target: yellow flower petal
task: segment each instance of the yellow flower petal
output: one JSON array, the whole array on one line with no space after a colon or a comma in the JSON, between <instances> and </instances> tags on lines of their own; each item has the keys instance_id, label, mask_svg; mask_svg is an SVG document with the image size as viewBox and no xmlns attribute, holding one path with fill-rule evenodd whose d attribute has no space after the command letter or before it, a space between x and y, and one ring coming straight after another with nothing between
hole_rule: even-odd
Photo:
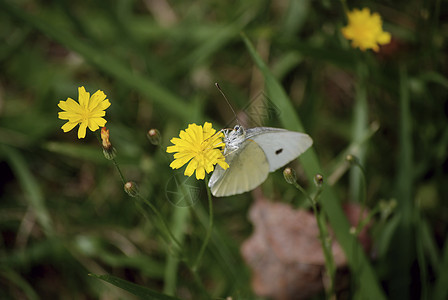
<instances>
[{"instance_id":1,"label":"yellow flower petal","mask_svg":"<svg viewBox=\"0 0 448 300\"><path fill-rule=\"evenodd\" d=\"M391 37L390 33L386 32L384 32L379 36L378 37L378 42L380 45L384 45L390 43L391 39Z\"/></svg>"},{"instance_id":2,"label":"yellow flower petal","mask_svg":"<svg viewBox=\"0 0 448 300\"><path fill-rule=\"evenodd\" d=\"M184 163L179 160L173 160L175 161L171 162L170 167L173 169L178 169L182 167L185 163Z\"/></svg>"},{"instance_id":3,"label":"yellow flower petal","mask_svg":"<svg viewBox=\"0 0 448 300\"><path fill-rule=\"evenodd\" d=\"M223 169L227 169L229 166L227 162L224 161L226 160L218 160L217 162Z\"/></svg>"},{"instance_id":4,"label":"yellow flower petal","mask_svg":"<svg viewBox=\"0 0 448 300\"><path fill-rule=\"evenodd\" d=\"M58 114L58 118L64 120L69 120L75 117L76 115L75 116L72 112L68 112L66 111L64 112L59 112Z\"/></svg>"},{"instance_id":5,"label":"yellow flower petal","mask_svg":"<svg viewBox=\"0 0 448 300\"><path fill-rule=\"evenodd\" d=\"M198 163L196 159L192 159L194 160L191 160L188 164L186 169L184 173L187 176L191 176L194 172L196 169L198 165Z\"/></svg>"},{"instance_id":6,"label":"yellow flower petal","mask_svg":"<svg viewBox=\"0 0 448 300\"><path fill-rule=\"evenodd\" d=\"M79 104L72 99L68 99L67 101L60 101L59 105L64 111L72 113L76 115L78 115L82 114L84 110L83 109Z\"/></svg>"},{"instance_id":7,"label":"yellow flower petal","mask_svg":"<svg viewBox=\"0 0 448 300\"><path fill-rule=\"evenodd\" d=\"M96 131L100 126L95 122L91 119L87 122L87 127L92 131Z\"/></svg>"},{"instance_id":8,"label":"yellow flower petal","mask_svg":"<svg viewBox=\"0 0 448 300\"><path fill-rule=\"evenodd\" d=\"M78 123L66 122L68 123L66 123L61 127L64 132L67 132L73 129Z\"/></svg>"},{"instance_id":9,"label":"yellow flower petal","mask_svg":"<svg viewBox=\"0 0 448 300\"><path fill-rule=\"evenodd\" d=\"M174 160L173 162L175 162L175 165L179 167L176 168L179 168L183 166L191 160L191 156L190 159L185 158L179 159Z\"/></svg>"},{"instance_id":10,"label":"yellow flower petal","mask_svg":"<svg viewBox=\"0 0 448 300\"><path fill-rule=\"evenodd\" d=\"M171 153L179 151L179 147L177 146L169 146L166 151L167 153Z\"/></svg>"},{"instance_id":11,"label":"yellow flower petal","mask_svg":"<svg viewBox=\"0 0 448 300\"><path fill-rule=\"evenodd\" d=\"M97 109L101 110L105 110L106 109L111 105L110 101L106 99L106 100L103 101L98 104Z\"/></svg>"},{"instance_id":12,"label":"yellow flower petal","mask_svg":"<svg viewBox=\"0 0 448 300\"><path fill-rule=\"evenodd\" d=\"M106 100L106 96L103 91L99 90L92 95L88 104L88 108L91 110L95 109L102 101Z\"/></svg>"},{"instance_id":13,"label":"yellow flower petal","mask_svg":"<svg viewBox=\"0 0 448 300\"><path fill-rule=\"evenodd\" d=\"M180 152L174 154L174 159L183 159L188 158L190 159L196 156L194 152L187 151L184 151Z\"/></svg>"},{"instance_id":14,"label":"yellow flower petal","mask_svg":"<svg viewBox=\"0 0 448 300\"><path fill-rule=\"evenodd\" d=\"M203 167L198 167L196 170L196 179L201 180L205 178L205 171Z\"/></svg>"},{"instance_id":15,"label":"yellow flower petal","mask_svg":"<svg viewBox=\"0 0 448 300\"><path fill-rule=\"evenodd\" d=\"M209 163L205 165L205 171L208 173L212 172L214 168L214 165L211 163Z\"/></svg>"},{"instance_id":16,"label":"yellow flower petal","mask_svg":"<svg viewBox=\"0 0 448 300\"><path fill-rule=\"evenodd\" d=\"M80 139L85 137L86 133L87 124L86 122L82 122L79 127L78 132L78 138Z\"/></svg>"},{"instance_id":17,"label":"yellow flower petal","mask_svg":"<svg viewBox=\"0 0 448 300\"><path fill-rule=\"evenodd\" d=\"M61 109L67 111L75 109L79 109L80 107L78 103L72 99L70 98L69 98L65 101L60 101L58 105Z\"/></svg>"},{"instance_id":18,"label":"yellow flower petal","mask_svg":"<svg viewBox=\"0 0 448 300\"><path fill-rule=\"evenodd\" d=\"M86 108L87 108L89 101L90 97L90 93L86 92L85 88L82 86L78 88L78 92L79 96L78 97L78 101L81 107Z\"/></svg>"},{"instance_id":19,"label":"yellow flower petal","mask_svg":"<svg viewBox=\"0 0 448 300\"><path fill-rule=\"evenodd\" d=\"M92 118L88 120L88 126L91 131L95 131L96 130L100 127L104 127L107 122L105 119L101 118Z\"/></svg>"}]
</instances>

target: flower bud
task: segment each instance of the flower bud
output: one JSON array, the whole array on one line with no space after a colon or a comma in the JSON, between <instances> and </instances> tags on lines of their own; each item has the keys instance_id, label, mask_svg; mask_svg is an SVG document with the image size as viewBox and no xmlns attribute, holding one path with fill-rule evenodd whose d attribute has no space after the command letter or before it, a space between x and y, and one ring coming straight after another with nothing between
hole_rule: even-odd
<instances>
[{"instance_id":1,"label":"flower bud","mask_svg":"<svg viewBox=\"0 0 448 300\"><path fill-rule=\"evenodd\" d=\"M132 197L136 197L139 193L139 191L138 187L136 183L132 181L128 181L124 186L124 190L128 195Z\"/></svg>"},{"instance_id":2,"label":"flower bud","mask_svg":"<svg viewBox=\"0 0 448 300\"><path fill-rule=\"evenodd\" d=\"M108 149L103 148L103 153L106 159L111 160L113 160L116 156L116 149L113 147L111 147Z\"/></svg>"},{"instance_id":3,"label":"flower bud","mask_svg":"<svg viewBox=\"0 0 448 300\"><path fill-rule=\"evenodd\" d=\"M161 141L161 136L160 132L156 129L152 128L154 129L150 129L147 133L147 137L151 143L151 144L155 145L159 145Z\"/></svg>"},{"instance_id":4,"label":"flower bud","mask_svg":"<svg viewBox=\"0 0 448 300\"><path fill-rule=\"evenodd\" d=\"M345 160L351 164L356 164L358 160L357 157L353 156L352 154L348 154L347 156L346 154Z\"/></svg>"},{"instance_id":5,"label":"flower bud","mask_svg":"<svg viewBox=\"0 0 448 300\"><path fill-rule=\"evenodd\" d=\"M322 186L323 182L323 176L320 174L316 174L314 177L314 182L316 186L320 188Z\"/></svg>"},{"instance_id":6,"label":"flower bud","mask_svg":"<svg viewBox=\"0 0 448 300\"><path fill-rule=\"evenodd\" d=\"M286 181L287 182L290 184L294 184L296 181L296 174L294 170L288 167L284 169L283 174Z\"/></svg>"},{"instance_id":7,"label":"flower bud","mask_svg":"<svg viewBox=\"0 0 448 300\"><path fill-rule=\"evenodd\" d=\"M114 147L112 145L109 140L109 130L106 129L106 127L102 127L101 130L101 137L102 143L103 153L106 159L110 160L114 159L116 155L116 151Z\"/></svg>"},{"instance_id":8,"label":"flower bud","mask_svg":"<svg viewBox=\"0 0 448 300\"><path fill-rule=\"evenodd\" d=\"M101 130L101 134L102 144L103 148L107 148L105 149L112 147L112 146L109 140L109 131L106 127L102 127Z\"/></svg>"}]
</instances>

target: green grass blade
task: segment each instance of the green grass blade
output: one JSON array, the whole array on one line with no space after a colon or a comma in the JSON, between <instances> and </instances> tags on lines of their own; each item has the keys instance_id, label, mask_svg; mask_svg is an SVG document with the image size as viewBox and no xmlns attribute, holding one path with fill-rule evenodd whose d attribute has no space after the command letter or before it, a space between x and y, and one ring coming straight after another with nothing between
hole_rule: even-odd
<instances>
[{"instance_id":1,"label":"green grass blade","mask_svg":"<svg viewBox=\"0 0 448 300\"><path fill-rule=\"evenodd\" d=\"M425 81L432 82L439 84L444 87L448 89L448 79L439 73L432 71L428 71L430 72L426 72L421 75L420 78L421 79Z\"/></svg>"},{"instance_id":2,"label":"green grass blade","mask_svg":"<svg viewBox=\"0 0 448 300\"><path fill-rule=\"evenodd\" d=\"M185 57L181 58L175 67L176 67L177 72L182 71L188 70L204 64L204 62L208 59L219 50L223 48L227 43L236 37L238 37L238 34L246 24L248 22L248 18L244 14L243 16L231 23L223 26L216 29L216 31L210 33L208 37L194 49L190 53L186 53Z\"/></svg>"},{"instance_id":3,"label":"green grass blade","mask_svg":"<svg viewBox=\"0 0 448 300\"><path fill-rule=\"evenodd\" d=\"M129 292L130 293L139 297L142 299L155 300L172 300L179 299L174 297L170 296L154 291L143 286L138 285L119 278L111 275L103 275L89 274L89 276L100 279L111 284Z\"/></svg>"},{"instance_id":4,"label":"green grass blade","mask_svg":"<svg viewBox=\"0 0 448 300\"><path fill-rule=\"evenodd\" d=\"M12 15L32 27L40 31L49 37L82 56L89 62L93 64L119 81L120 83L138 91L147 97L147 99L153 102L169 112L185 120L190 120L197 115L195 106L188 103L165 89L154 80L134 72L118 59L103 51L90 45L75 37L69 32L67 32L55 25L49 23L40 17L29 14L3 1L0 1L0 7L2 7Z\"/></svg>"},{"instance_id":5,"label":"green grass blade","mask_svg":"<svg viewBox=\"0 0 448 300\"><path fill-rule=\"evenodd\" d=\"M434 239L433 233L429 224L427 220L421 217L419 221L419 227L420 234L426 255L428 256L428 259L436 273L439 274L444 271L441 268L441 260L440 255L438 249L437 243Z\"/></svg>"},{"instance_id":6,"label":"green grass blade","mask_svg":"<svg viewBox=\"0 0 448 300\"><path fill-rule=\"evenodd\" d=\"M448 237L445 241L443 253L443 257L440 266L440 271L438 275L439 275L434 286L433 293L433 299L436 300L440 300L447 299L448 297Z\"/></svg>"},{"instance_id":7,"label":"green grass blade","mask_svg":"<svg viewBox=\"0 0 448 300\"><path fill-rule=\"evenodd\" d=\"M174 235L181 245L183 244L184 240L185 233L185 229L187 226L189 218L189 212L188 208L182 207L175 207L173 204L173 209L172 222L171 229ZM167 255L167 260L165 269L164 280L164 293L171 295L175 293L177 285L179 258L175 256L171 255Z\"/></svg>"},{"instance_id":8,"label":"green grass blade","mask_svg":"<svg viewBox=\"0 0 448 300\"><path fill-rule=\"evenodd\" d=\"M94 162L98 164L104 163L108 163L108 161L104 159L104 156L99 146L81 145L72 143L52 142L48 142L43 144L43 148L49 151L59 155L63 155L71 158Z\"/></svg>"},{"instance_id":9,"label":"green grass blade","mask_svg":"<svg viewBox=\"0 0 448 300\"><path fill-rule=\"evenodd\" d=\"M416 250L416 255L418 263L420 267L420 272L421 294L420 299L425 300L423 299L428 299L429 288L429 284L427 268L427 258L425 254L425 248L423 232L424 222L421 215L419 215L419 212L416 212L415 221L416 224L421 224L416 230L415 236Z\"/></svg>"},{"instance_id":10,"label":"green grass blade","mask_svg":"<svg viewBox=\"0 0 448 300\"><path fill-rule=\"evenodd\" d=\"M53 227L50 215L47 209L42 192L37 181L29 169L25 160L18 150L9 147L4 145L4 146L0 148L6 156L15 175L19 181L25 195L38 221L46 235L50 236L53 235Z\"/></svg>"},{"instance_id":11,"label":"green grass blade","mask_svg":"<svg viewBox=\"0 0 448 300\"><path fill-rule=\"evenodd\" d=\"M356 152L351 154L357 157L357 158L362 167L364 164L367 148L368 147L367 143L361 143L361 141L364 137L366 129L368 126L368 113L367 90L366 84L367 80L367 74L368 70L366 66L362 61L357 64L357 72L358 76L353 114L352 139L352 143L359 144ZM360 202L364 202L365 200L363 196L362 173L359 168L350 168L350 183L351 201Z\"/></svg>"},{"instance_id":12,"label":"green grass blade","mask_svg":"<svg viewBox=\"0 0 448 300\"><path fill-rule=\"evenodd\" d=\"M349 233L349 223L343 212L338 200L330 186L326 185L323 188L321 202L324 210L327 216L339 242L344 250L350 266L359 280L359 284L361 292L365 299L385 299L383 292L373 271L357 240ZM255 63L264 75L266 90L271 101L275 103L281 112L280 117L283 126L287 129L299 131L304 131L302 124L289 98L284 90L257 53L248 38L243 33L242 37L245 44ZM312 149L310 149L299 158L301 162L310 182L316 173L322 173L317 157L316 152Z\"/></svg>"},{"instance_id":13,"label":"green grass blade","mask_svg":"<svg viewBox=\"0 0 448 300\"><path fill-rule=\"evenodd\" d=\"M292 0L294 1L289 1L289 6L286 14L284 19L282 28L284 33L284 35L288 35L293 36L299 32L306 20L308 16L310 8L310 1L308 0L296 1Z\"/></svg>"},{"instance_id":14,"label":"green grass blade","mask_svg":"<svg viewBox=\"0 0 448 300\"><path fill-rule=\"evenodd\" d=\"M13 270L7 269L6 270L2 270L0 273L0 278L2 277L11 282L10 284L14 285L20 288L20 289L24 294L26 297L26 299L35 300L41 299L33 288L31 284L26 281L19 273ZM0 296L2 296L2 292L0 290ZM6 295L5 298L6 300Z\"/></svg>"},{"instance_id":15,"label":"green grass blade","mask_svg":"<svg viewBox=\"0 0 448 300\"><path fill-rule=\"evenodd\" d=\"M413 215L414 209L412 192L413 190L413 180L412 176L413 172L412 161L412 122L410 108L409 83L405 68L401 68L400 73L400 120L399 141L400 149L398 161L397 190L398 211L400 212L400 223L394 235L391 246L389 255L389 259L391 263L390 278L391 298L398 298L409 299L411 287L411 270L413 261L415 257L415 245L413 242ZM414 251L403 251L403 249L411 249Z\"/></svg>"}]
</instances>

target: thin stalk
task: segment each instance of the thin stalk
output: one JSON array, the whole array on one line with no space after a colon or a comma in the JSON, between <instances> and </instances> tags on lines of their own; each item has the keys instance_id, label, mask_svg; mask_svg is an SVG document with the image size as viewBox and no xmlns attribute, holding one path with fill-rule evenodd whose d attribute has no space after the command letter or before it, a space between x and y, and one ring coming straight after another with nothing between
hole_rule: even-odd
<instances>
[{"instance_id":1,"label":"thin stalk","mask_svg":"<svg viewBox=\"0 0 448 300\"><path fill-rule=\"evenodd\" d=\"M208 243L210 238L213 226L213 206L211 194L210 189L208 186L208 181L209 179L207 175L205 180L204 180L207 192L209 209L209 225L207 231L206 236L200 249L199 253L195 262L192 268L193 272L196 272L201 259L202 259L203 254Z\"/></svg>"},{"instance_id":2,"label":"thin stalk","mask_svg":"<svg viewBox=\"0 0 448 300\"><path fill-rule=\"evenodd\" d=\"M171 239L175 244L177 248L177 250L181 250L181 248L182 248L180 243L176 238L170 229L168 225L161 214L158 210L151 202L139 195L138 194L138 198L145 204L150 207L150 208L157 217L161 222L163 225L165 231L169 236Z\"/></svg>"},{"instance_id":3,"label":"thin stalk","mask_svg":"<svg viewBox=\"0 0 448 300\"><path fill-rule=\"evenodd\" d=\"M325 219L324 215L320 213L317 207L317 200L321 193L321 189L319 186L317 193L312 199L305 190L294 180L293 184L296 188L304 194L311 203L318 227L319 231L319 237L322 247L325 259L325 265L328 275L330 279L330 286L327 291L327 295L328 299L335 299L334 290L334 286L336 270L332 253L329 241L328 231L326 229Z\"/></svg>"},{"instance_id":4,"label":"thin stalk","mask_svg":"<svg viewBox=\"0 0 448 300\"><path fill-rule=\"evenodd\" d=\"M347 5L346 0L341 0L341 4L343 9L345 13L346 15L349 10Z\"/></svg>"},{"instance_id":5,"label":"thin stalk","mask_svg":"<svg viewBox=\"0 0 448 300\"><path fill-rule=\"evenodd\" d=\"M360 220L359 221L356 228L355 234L358 235L363 229L371 220L376 214L380 213L381 210L380 210L379 206L376 206L376 207L372 209L364 219Z\"/></svg>"},{"instance_id":6,"label":"thin stalk","mask_svg":"<svg viewBox=\"0 0 448 300\"><path fill-rule=\"evenodd\" d=\"M367 193L366 173L365 170L361 164L358 159L355 158L349 161L356 167L359 168L359 172L361 180L362 189L361 198L359 202L361 203L361 210L358 218L358 222L356 228L356 232L358 233L363 229L361 228L366 224L368 224L363 221L363 216L366 209ZM361 226L363 222L365 224Z\"/></svg>"},{"instance_id":7,"label":"thin stalk","mask_svg":"<svg viewBox=\"0 0 448 300\"><path fill-rule=\"evenodd\" d=\"M204 298L205 299L209 299L210 297L209 293L208 293L203 284L198 274L191 266L187 265L191 272L193 276L194 281L199 289L200 291L200 292Z\"/></svg>"},{"instance_id":8,"label":"thin stalk","mask_svg":"<svg viewBox=\"0 0 448 300\"><path fill-rule=\"evenodd\" d=\"M123 184L126 184L127 181L126 180L119 166L119 165L115 159L114 157L112 160L114 165L118 172Z\"/></svg>"}]
</instances>

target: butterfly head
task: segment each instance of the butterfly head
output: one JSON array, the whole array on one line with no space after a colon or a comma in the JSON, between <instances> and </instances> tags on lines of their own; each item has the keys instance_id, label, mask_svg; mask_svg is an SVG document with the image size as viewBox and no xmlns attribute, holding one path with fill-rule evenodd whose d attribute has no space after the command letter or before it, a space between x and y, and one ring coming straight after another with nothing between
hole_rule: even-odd
<instances>
[{"instance_id":1,"label":"butterfly head","mask_svg":"<svg viewBox=\"0 0 448 300\"><path fill-rule=\"evenodd\" d=\"M245 140L246 132L244 129L244 127L240 125L236 125L233 129L224 129L222 130L224 134L224 138L223 140L226 145L225 152L232 151L238 149L239 145Z\"/></svg>"}]
</instances>

